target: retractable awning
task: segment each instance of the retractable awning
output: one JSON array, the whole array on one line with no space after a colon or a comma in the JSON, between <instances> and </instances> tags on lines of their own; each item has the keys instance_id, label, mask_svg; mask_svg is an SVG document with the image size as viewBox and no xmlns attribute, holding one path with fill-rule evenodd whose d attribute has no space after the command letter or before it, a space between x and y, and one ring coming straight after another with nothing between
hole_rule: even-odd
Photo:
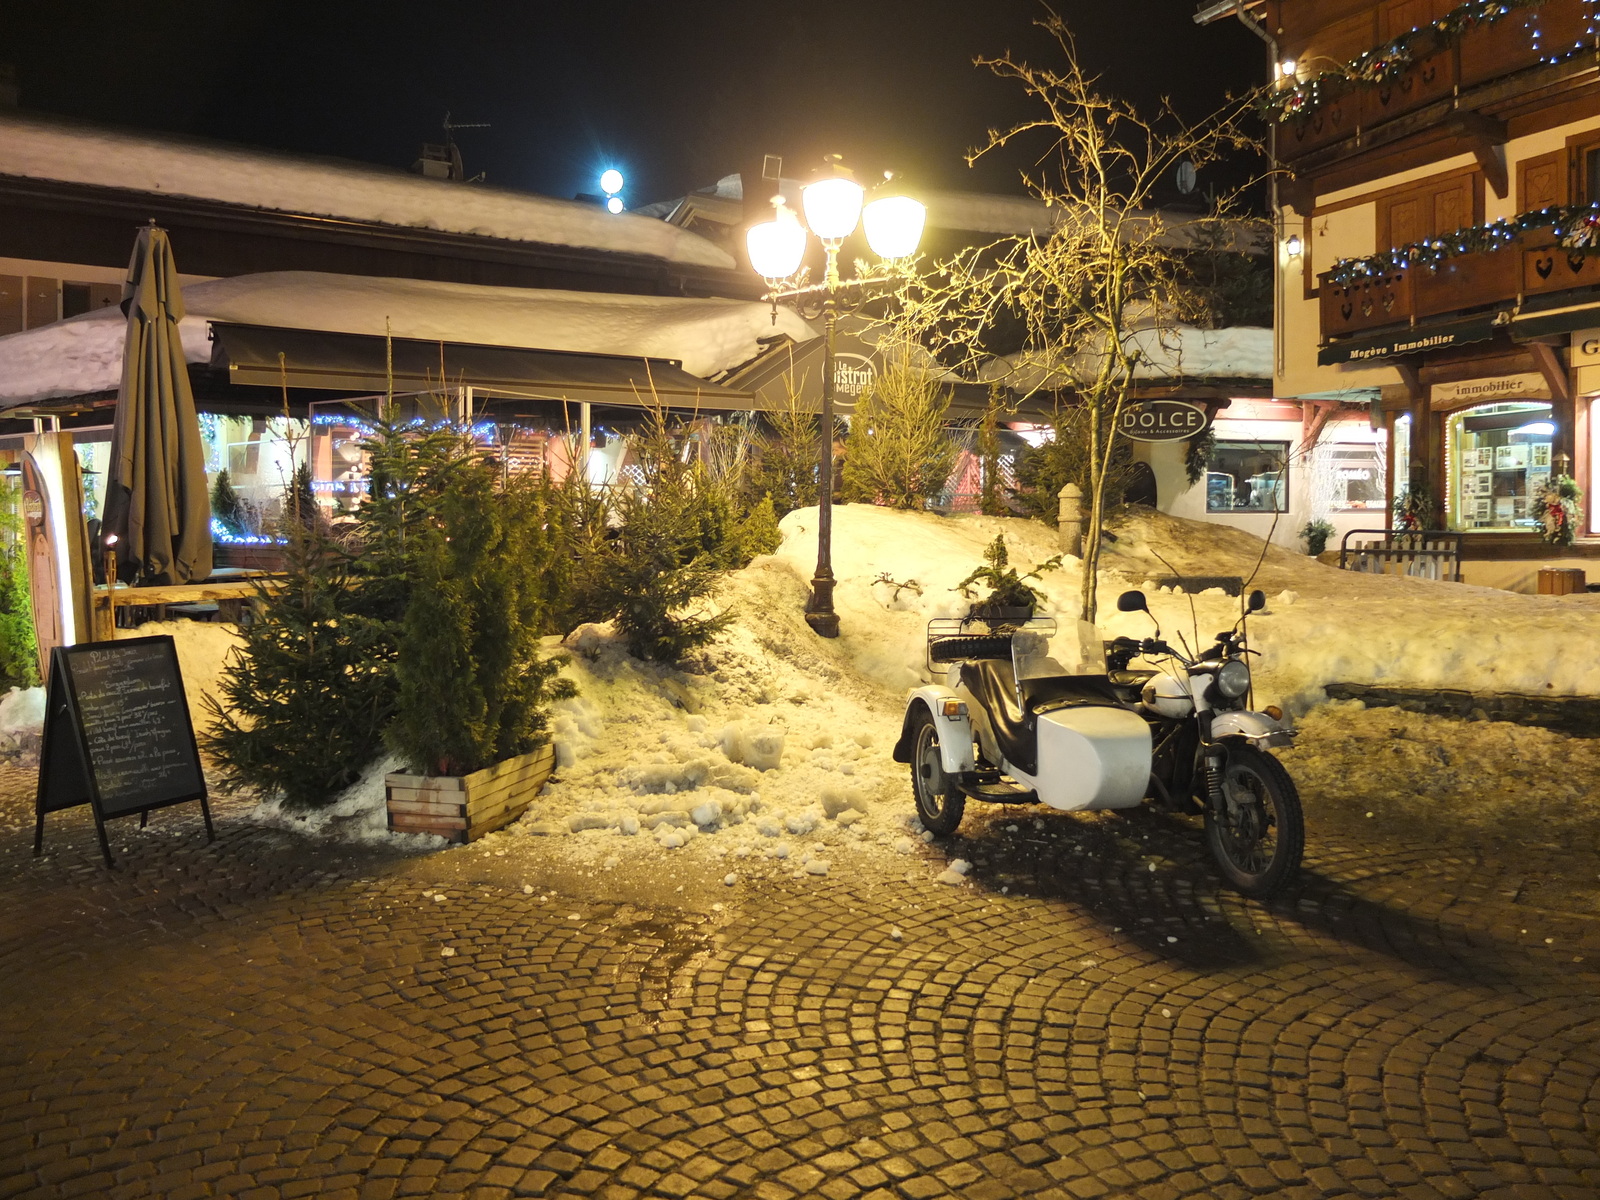
<instances>
[{"instance_id":1,"label":"retractable awning","mask_svg":"<svg viewBox=\"0 0 1600 1200\"><path fill-rule=\"evenodd\" d=\"M212 367L225 370L231 383L276 387L286 381L289 387L383 394L391 381L396 393L467 387L488 395L639 407L658 402L673 408L742 411L757 407L753 394L698 379L672 360L571 353L513 347L431 341L213 322Z\"/></svg>"}]
</instances>

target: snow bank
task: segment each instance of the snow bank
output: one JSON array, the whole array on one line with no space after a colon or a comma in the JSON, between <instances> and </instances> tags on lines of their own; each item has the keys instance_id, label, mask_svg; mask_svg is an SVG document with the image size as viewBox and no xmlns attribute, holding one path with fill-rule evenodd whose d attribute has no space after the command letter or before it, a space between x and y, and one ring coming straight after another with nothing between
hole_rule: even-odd
<instances>
[{"instance_id":1,"label":"snow bank","mask_svg":"<svg viewBox=\"0 0 1600 1200\"><path fill-rule=\"evenodd\" d=\"M731 577L719 598L737 617L726 636L676 670L634 661L607 626L586 626L567 640L580 698L559 704L552 720L560 769L521 823L495 839L500 854L507 838L558 839L561 859L611 869L623 861L647 872L677 853L705 859L735 884L753 862L800 878L864 872L965 886L963 867L928 845L914 814L905 767L891 760L907 687L925 681L925 628L929 618L964 613L967 601L955 590L997 532L1005 532L1012 562L1025 569L1057 552L1055 532L1036 522L975 516L946 517L853 505L835 508L833 555L841 638L820 640L803 624L802 607L815 562L815 509L785 517L781 550ZM1279 702L1301 712L1322 701L1322 684L1338 680L1523 691L1600 692L1600 667L1567 652L1573 642L1600 634L1600 597L1538 598L1457 585L1344 573L1281 550L1239 531L1153 513L1119 521L1100 588L1101 634L1145 635L1154 629L1146 616L1115 611L1117 593L1142 585L1168 638L1205 639L1237 619L1240 601L1216 592L1193 597L1155 590L1152 579L1172 572L1249 575L1272 596L1268 611L1251 619L1260 704ZM1079 561L1071 558L1038 581L1061 630L1051 650L1062 662L1076 661ZM1419 772L1419 804L1449 801L1472 772L1490 765L1497 739L1547 736L1499 726L1433 794ZM1297 750L1312 782L1335 776L1346 759L1335 722L1312 723L1313 744ZM766 753L750 752L764 734Z\"/></svg>"},{"instance_id":2,"label":"snow bank","mask_svg":"<svg viewBox=\"0 0 1600 1200\"><path fill-rule=\"evenodd\" d=\"M691 373L705 379L752 359L763 349L760 340L782 332L801 342L817 336L796 313L783 308L774 327L769 306L742 301L545 290L305 272L274 272L207 281L184 289L186 316L179 328L189 363L210 362L209 321L383 336L387 327L394 337L588 353L676 359ZM0 339L0 404L9 405L52 397L114 390L119 386L126 321L113 306Z\"/></svg>"},{"instance_id":3,"label":"snow bank","mask_svg":"<svg viewBox=\"0 0 1600 1200\"><path fill-rule=\"evenodd\" d=\"M269 798L256 805L249 813L249 819L261 824L317 838L379 845L408 850L434 850L447 845L445 838L430 834L392 832L387 827L385 775L401 769L400 759L390 755L368 767L358 781L326 807L305 811L285 810L280 797Z\"/></svg>"},{"instance_id":4,"label":"snow bank","mask_svg":"<svg viewBox=\"0 0 1600 1200\"><path fill-rule=\"evenodd\" d=\"M13 687L0 702L0 759L20 759L24 761L36 761L39 752L44 718L46 714L46 690L40 686L26 689Z\"/></svg>"},{"instance_id":5,"label":"snow bank","mask_svg":"<svg viewBox=\"0 0 1600 1200\"><path fill-rule=\"evenodd\" d=\"M11 111L0 114L0 174L211 200L252 208L331 217L402 227L643 256L687 265L734 269L733 258L711 242L678 227L634 214L613 215L594 205L442 180L342 160L290 157L254 149L49 120Z\"/></svg>"}]
</instances>

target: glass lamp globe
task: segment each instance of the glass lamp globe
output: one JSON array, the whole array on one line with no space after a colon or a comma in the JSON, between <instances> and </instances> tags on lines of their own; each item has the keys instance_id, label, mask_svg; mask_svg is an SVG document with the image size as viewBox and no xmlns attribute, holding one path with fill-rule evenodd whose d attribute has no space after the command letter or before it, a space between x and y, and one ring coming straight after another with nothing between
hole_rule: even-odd
<instances>
[{"instance_id":1,"label":"glass lamp globe","mask_svg":"<svg viewBox=\"0 0 1600 1200\"><path fill-rule=\"evenodd\" d=\"M833 176L810 183L802 189L802 202L807 224L818 237L828 240L841 240L853 233L860 219L864 189L853 180L842 176Z\"/></svg>"},{"instance_id":2,"label":"glass lamp globe","mask_svg":"<svg viewBox=\"0 0 1600 1200\"><path fill-rule=\"evenodd\" d=\"M874 201L865 207L862 217L867 239L874 252L886 259L906 258L916 251L926 220L926 206L906 196L887 196Z\"/></svg>"},{"instance_id":3,"label":"glass lamp globe","mask_svg":"<svg viewBox=\"0 0 1600 1200\"><path fill-rule=\"evenodd\" d=\"M747 246L752 267L765 279L787 279L798 271L806 249L806 232L791 211L780 208L774 220L751 227L747 234Z\"/></svg>"},{"instance_id":4,"label":"glass lamp globe","mask_svg":"<svg viewBox=\"0 0 1600 1200\"><path fill-rule=\"evenodd\" d=\"M622 190L624 179L621 173L614 168L604 171L600 178L600 184L603 191L608 195L616 194Z\"/></svg>"}]
</instances>

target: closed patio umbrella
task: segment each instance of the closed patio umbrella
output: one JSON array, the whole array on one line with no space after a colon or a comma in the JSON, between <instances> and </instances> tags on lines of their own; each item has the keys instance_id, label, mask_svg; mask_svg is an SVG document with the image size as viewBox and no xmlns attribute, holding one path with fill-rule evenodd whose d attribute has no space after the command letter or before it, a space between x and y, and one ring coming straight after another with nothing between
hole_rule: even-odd
<instances>
[{"instance_id":1,"label":"closed patio umbrella","mask_svg":"<svg viewBox=\"0 0 1600 1200\"><path fill-rule=\"evenodd\" d=\"M141 584L174 584L206 579L212 571L211 515L200 430L179 332L184 310L168 235L152 223L139 231L123 290L122 308L128 317L121 385L116 409L102 525L102 542L115 550L122 580Z\"/></svg>"}]
</instances>

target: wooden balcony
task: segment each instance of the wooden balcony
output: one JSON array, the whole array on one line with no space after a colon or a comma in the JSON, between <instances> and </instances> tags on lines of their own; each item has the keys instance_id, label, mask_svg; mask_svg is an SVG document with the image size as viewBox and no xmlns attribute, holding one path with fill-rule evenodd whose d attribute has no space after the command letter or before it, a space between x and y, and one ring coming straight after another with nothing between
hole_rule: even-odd
<instances>
[{"instance_id":1,"label":"wooden balcony","mask_svg":"<svg viewBox=\"0 0 1600 1200\"><path fill-rule=\"evenodd\" d=\"M1458 255L1433 266L1417 265L1341 285L1333 281L1329 272L1319 276L1321 335L1323 341L1411 323L1417 320L1510 304L1525 296L1549 294L1600 286L1600 256L1570 252L1555 245L1547 231L1527 234L1505 247L1485 253Z\"/></svg>"},{"instance_id":2,"label":"wooden balcony","mask_svg":"<svg viewBox=\"0 0 1600 1200\"><path fill-rule=\"evenodd\" d=\"M1537 9L1540 35L1537 44L1531 38L1524 14L1514 13L1491 25L1471 30L1456 45L1443 47L1417 60L1400 77L1377 86L1328 84L1322 105L1304 118L1292 118L1278 126L1277 149L1280 158L1291 163L1319 149L1370 130L1412 112L1538 65L1542 56L1563 52L1578 44L1592 44L1596 37L1587 31L1588 13L1581 0L1551 0Z\"/></svg>"}]
</instances>

